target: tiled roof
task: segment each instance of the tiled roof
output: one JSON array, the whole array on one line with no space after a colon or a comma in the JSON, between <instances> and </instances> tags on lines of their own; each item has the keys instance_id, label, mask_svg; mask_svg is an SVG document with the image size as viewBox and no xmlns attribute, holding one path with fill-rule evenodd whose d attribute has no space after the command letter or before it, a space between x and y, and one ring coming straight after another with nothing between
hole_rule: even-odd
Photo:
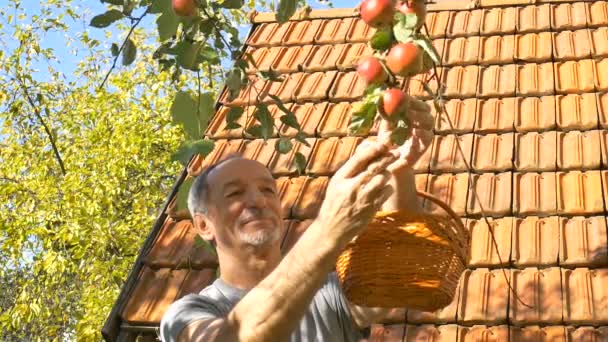
<instances>
[{"instance_id":1,"label":"tiled roof","mask_svg":"<svg viewBox=\"0 0 608 342\"><path fill-rule=\"evenodd\" d=\"M371 341L608 341L608 248L606 215L608 206L608 126L608 1L559 2L519 0L481 0L473 10L470 1L455 1L451 7L444 2L433 5L425 23L444 64L438 70L452 128L445 119L436 121L434 142L415 167L417 188L432 193L447 203L464 219L472 234L470 264L461 278L453 303L438 312L427 313L410 310L396 310L385 320L393 325L373 326ZM207 158L194 157L178 184L197 175L206 167L234 151L266 164L276 177L286 222L282 249L288 250L315 217L331 175L346 161L363 138L346 136L353 104L361 97L365 86L354 71L357 58L372 53L366 43L374 31L357 18L353 9L310 12L279 26L271 14L254 14L255 25L245 47L262 70L274 70L284 76L284 82L261 81L250 69L251 83L232 101L222 94L206 135L217 142L215 150ZM104 331L115 337L118 331L144 331L157 326L168 305L185 294L199 291L214 279L217 260L196 244L187 212L175 210L175 198L171 197L137 263ZM311 147L298 143L294 148L308 158L304 176L297 174L292 154L281 155L274 151L276 135L268 142L248 136L243 129L225 130L227 112L235 105L246 109L240 125L251 126L256 101L272 104L269 94L277 95L296 114ZM413 95L430 100L421 83L431 76L419 75L402 83L402 87ZM269 106L282 136L293 136L296 132L279 121L279 110ZM496 247L482 214L482 207L492 223ZM473 171L469 171L455 145L458 140ZM423 207L435 213L442 211L428 201ZM439 89L437 82L430 82L429 87ZM477 194L470 190L469 179ZM377 134L377 124L370 134Z\"/></svg>"}]
</instances>

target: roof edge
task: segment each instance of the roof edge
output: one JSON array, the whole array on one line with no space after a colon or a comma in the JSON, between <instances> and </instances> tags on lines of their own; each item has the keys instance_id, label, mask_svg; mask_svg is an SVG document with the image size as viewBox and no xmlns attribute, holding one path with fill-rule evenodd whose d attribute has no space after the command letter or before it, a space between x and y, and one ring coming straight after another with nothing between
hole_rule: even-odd
<instances>
[{"instance_id":1,"label":"roof edge","mask_svg":"<svg viewBox=\"0 0 608 342\"><path fill-rule=\"evenodd\" d=\"M442 11L454 11L476 9L513 6L522 5L537 5L553 3L591 2L591 0L454 0L446 2L433 3L427 4L427 10L431 12ZM343 8L317 9L313 10L308 7L300 9L288 20L293 21L298 21L314 19L329 19L351 17L358 16L358 8ZM252 11L248 16L251 23L254 24L276 22L276 16L274 12L262 12Z\"/></svg>"}]
</instances>

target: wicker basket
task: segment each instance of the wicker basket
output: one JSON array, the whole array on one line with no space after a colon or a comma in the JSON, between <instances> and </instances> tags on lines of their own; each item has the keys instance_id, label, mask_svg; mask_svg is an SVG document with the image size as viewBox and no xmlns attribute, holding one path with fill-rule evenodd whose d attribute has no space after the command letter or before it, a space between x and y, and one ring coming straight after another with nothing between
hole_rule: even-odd
<instances>
[{"instance_id":1,"label":"wicker basket","mask_svg":"<svg viewBox=\"0 0 608 342\"><path fill-rule=\"evenodd\" d=\"M346 296L353 304L369 307L404 307L424 311L435 311L448 305L452 302L459 279L467 263L469 244L469 234L459 218L447 204L425 192L418 192L418 195L432 201L447 212L447 216L434 215L422 213L413 215L398 212L378 213L372 223L354 240L350 243L339 257L336 266L338 276Z\"/></svg>"}]
</instances>

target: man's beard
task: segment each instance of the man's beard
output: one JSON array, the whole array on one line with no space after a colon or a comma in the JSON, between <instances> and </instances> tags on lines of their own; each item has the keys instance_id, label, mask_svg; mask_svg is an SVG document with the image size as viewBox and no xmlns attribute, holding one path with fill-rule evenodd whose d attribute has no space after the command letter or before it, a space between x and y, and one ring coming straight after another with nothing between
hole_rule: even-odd
<instances>
[{"instance_id":1,"label":"man's beard","mask_svg":"<svg viewBox=\"0 0 608 342\"><path fill-rule=\"evenodd\" d=\"M252 233L247 233L240 231L239 236L240 240L246 243L257 247L260 246L275 242L280 238L280 229L275 229L269 230L263 229Z\"/></svg>"}]
</instances>

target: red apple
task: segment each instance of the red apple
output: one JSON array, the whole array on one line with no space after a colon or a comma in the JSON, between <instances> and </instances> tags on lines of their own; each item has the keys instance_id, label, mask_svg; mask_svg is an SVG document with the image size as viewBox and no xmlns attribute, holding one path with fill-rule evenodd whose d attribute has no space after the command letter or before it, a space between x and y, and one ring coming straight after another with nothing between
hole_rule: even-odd
<instances>
[{"instance_id":1,"label":"red apple","mask_svg":"<svg viewBox=\"0 0 608 342\"><path fill-rule=\"evenodd\" d=\"M389 118L393 117L399 113L403 110L407 103L407 96L401 89L395 88L390 88L385 91L382 98L382 108L385 115Z\"/></svg>"},{"instance_id":2,"label":"red apple","mask_svg":"<svg viewBox=\"0 0 608 342\"><path fill-rule=\"evenodd\" d=\"M361 3L360 10L360 15L364 22L373 27L378 27L389 26L392 24L395 10L394 0L365 0Z\"/></svg>"},{"instance_id":3,"label":"red apple","mask_svg":"<svg viewBox=\"0 0 608 342\"><path fill-rule=\"evenodd\" d=\"M196 0L172 0L172 7L174 11L178 16L187 17L194 16L196 13Z\"/></svg>"},{"instance_id":4,"label":"red apple","mask_svg":"<svg viewBox=\"0 0 608 342\"><path fill-rule=\"evenodd\" d=\"M408 76L416 74L420 72L422 68L423 55L419 47L413 43L410 42L406 43L400 43L392 47L386 58L386 65L393 74L401 76Z\"/></svg>"},{"instance_id":5,"label":"red apple","mask_svg":"<svg viewBox=\"0 0 608 342\"><path fill-rule=\"evenodd\" d=\"M412 13L417 15L418 19L417 24L415 28L418 29L423 26L426 18L427 10L424 1L419 1L407 0L409 1L404 1L397 5L399 11L405 14L410 14Z\"/></svg>"},{"instance_id":6,"label":"red apple","mask_svg":"<svg viewBox=\"0 0 608 342\"><path fill-rule=\"evenodd\" d=\"M378 84L382 83L386 81L388 77L387 73L384 68L381 61L377 58L372 56L368 56L361 59L356 70L361 78L364 79L367 84Z\"/></svg>"}]
</instances>

